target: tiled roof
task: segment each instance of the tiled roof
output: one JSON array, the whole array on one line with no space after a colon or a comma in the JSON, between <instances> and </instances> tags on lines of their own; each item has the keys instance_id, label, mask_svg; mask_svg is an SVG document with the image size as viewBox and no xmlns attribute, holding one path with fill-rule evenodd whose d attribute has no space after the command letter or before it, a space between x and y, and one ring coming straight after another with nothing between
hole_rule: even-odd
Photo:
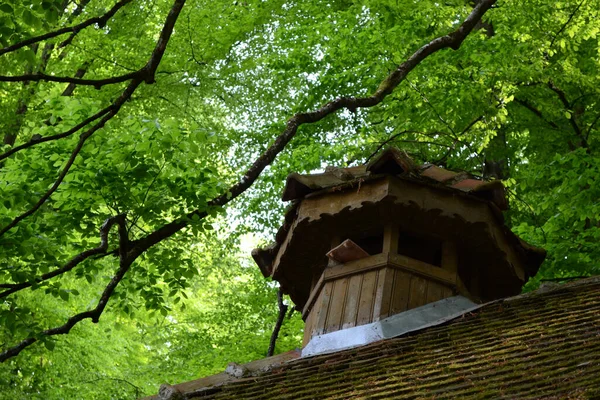
<instances>
[{"instance_id":1,"label":"tiled roof","mask_svg":"<svg viewBox=\"0 0 600 400\"><path fill-rule=\"evenodd\" d=\"M370 179L382 174L390 174L432 185L443 186L473 195L491 201L501 210L506 210L508 206L503 184L499 181L486 181L478 179L472 175L465 172L456 172L441 168L431 164L417 165L405 152L393 147L384 151L373 160L365 165L348 168L327 167L324 173L314 174L302 174L292 173L287 177L285 190L282 197L284 201L300 199L311 193L361 180Z\"/></svg>"},{"instance_id":2,"label":"tiled roof","mask_svg":"<svg viewBox=\"0 0 600 400\"><path fill-rule=\"evenodd\" d=\"M212 399L399 399L575 399L600 398L600 277L594 277L531 293L489 303L476 310L444 324L401 337L385 340L362 347L309 358L296 359L274 367L267 372L261 372L211 387L201 387L201 380L176 386L186 385L187 398Z\"/></svg>"}]
</instances>

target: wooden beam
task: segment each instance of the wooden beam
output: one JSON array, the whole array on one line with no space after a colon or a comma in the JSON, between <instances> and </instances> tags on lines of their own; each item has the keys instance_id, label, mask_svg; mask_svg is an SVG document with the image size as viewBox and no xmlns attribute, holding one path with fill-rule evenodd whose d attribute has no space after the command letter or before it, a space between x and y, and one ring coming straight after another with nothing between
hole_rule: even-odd
<instances>
[{"instance_id":1,"label":"wooden beam","mask_svg":"<svg viewBox=\"0 0 600 400\"><path fill-rule=\"evenodd\" d=\"M395 254L398 253L399 228L399 227L396 223L389 223L384 226L383 247L383 253L391 253Z\"/></svg>"},{"instance_id":2,"label":"wooden beam","mask_svg":"<svg viewBox=\"0 0 600 400\"><path fill-rule=\"evenodd\" d=\"M442 252L441 267L445 270L453 273L457 273L458 265L458 258L457 247L455 242L451 240L444 240L442 244Z\"/></svg>"},{"instance_id":3,"label":"wooden beam","mask_svg":"<svg viewBox=\"0 0 600 400\"><path fill-rule=\"evenodd\" d=\"M389 262L390 266L408 271L424 277L432 279L447 285L454 286L456 285L456 274L445 270L439 267L399 254L389 254Z\"/></svg>"}]
</instances>

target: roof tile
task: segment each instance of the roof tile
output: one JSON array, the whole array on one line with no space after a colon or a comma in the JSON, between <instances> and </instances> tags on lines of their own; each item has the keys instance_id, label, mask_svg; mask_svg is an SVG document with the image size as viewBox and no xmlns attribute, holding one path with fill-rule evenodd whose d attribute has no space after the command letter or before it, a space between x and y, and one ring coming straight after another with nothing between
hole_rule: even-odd
<instances>
[{"instance_id":1,"label":"roof tile","mask_svg":"<svg viewBox=\"0 0 600 400\"><path fill-rule=\"evenodd\" d=\"M372 399L459 398L463 399L596 398L600 393L600 278L591 278L563 285L549 292L540 291L490 303L475 311L466 314L446 324L394 339L390 339L362 347L314 357L294 360L261 375L237 380L205 392L199 391L190 398L221 399Z\"/></svg>"}]
</instances>

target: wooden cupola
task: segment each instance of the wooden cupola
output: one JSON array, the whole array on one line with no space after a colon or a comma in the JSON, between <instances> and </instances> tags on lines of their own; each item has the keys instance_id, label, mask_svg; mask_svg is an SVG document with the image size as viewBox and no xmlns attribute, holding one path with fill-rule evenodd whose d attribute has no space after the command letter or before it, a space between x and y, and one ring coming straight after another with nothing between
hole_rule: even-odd
<instances>
[{"instance_id":1,"label":"wooden cupola","mask_svg":"<svg viewBox=\"0 0 600 400\"><path fill-rule=\"evenodd\" d=\"M304 341L305 345L315 336L381 320L392 315L460 294L474 302L485 302L518 294L526 280L535 274L545 257L545 251L527 244L510 231L503 221L502 211L508 207L503 184L499 181L485 182L464 173L453 172L428 164L418 166L404 152L391 147L367 165L350 168L327 168L324 173L307 175L293 174L288 176L283 199L293 201L277 234L275 243L264 249L255 249L252 254L263 274L279 282L284 292L289 294L306 323Z\"/></svg>"}]
</instances>

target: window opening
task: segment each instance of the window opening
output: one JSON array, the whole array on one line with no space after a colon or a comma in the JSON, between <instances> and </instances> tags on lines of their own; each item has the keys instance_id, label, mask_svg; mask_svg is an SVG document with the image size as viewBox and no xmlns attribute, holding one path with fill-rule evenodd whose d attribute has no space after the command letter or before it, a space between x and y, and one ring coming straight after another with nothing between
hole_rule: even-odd
<instances>
[{"instance_id":1,"label":"window opening","mask_svg":"<svg viewBox=\"0 0 600 400\"><path fill-rule=\"evenodd\" d=\"M417 260L436 266L441 267L442 249L442 241L439 239L431 236L414 233L404 232L400 232L398 242L398 253Z\"/></svg>"}]
</instances>

